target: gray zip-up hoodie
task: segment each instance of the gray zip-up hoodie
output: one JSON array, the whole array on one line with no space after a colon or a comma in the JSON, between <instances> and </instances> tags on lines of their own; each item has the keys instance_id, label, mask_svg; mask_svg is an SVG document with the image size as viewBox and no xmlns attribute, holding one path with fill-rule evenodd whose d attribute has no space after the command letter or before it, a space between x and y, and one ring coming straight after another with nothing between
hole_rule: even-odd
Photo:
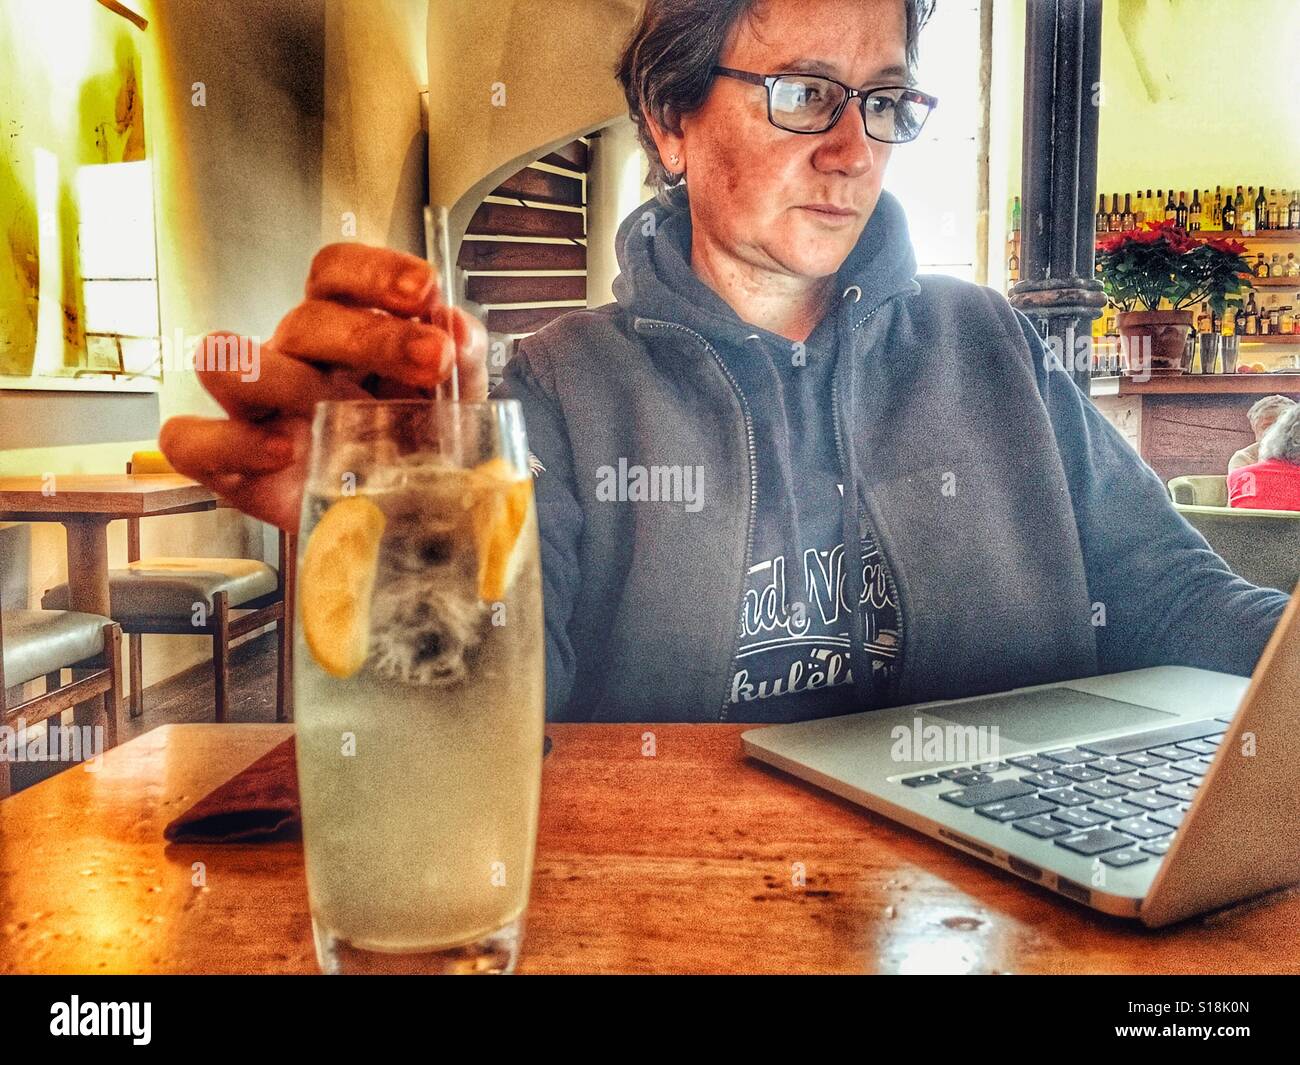
<instances>
[{"instance_id":1,"label":"gray zip-up hoodie","mask_svg":"<svg viewBox=\"0 0 1300 1065\"><path fill-rule=\"evenodd\" d=\"M888 705L958 697L1157 664L1183 664L1245 675L1252 670L1288 599L1238 579L1174 509L1160 480L1051 359L1028 321L992 290L941 276L917 276L902 208L886 192L836 281L843 285L834 316L837 355L828 402L845 484L845 557L855 557L864 531L873 533L897 585L901 652ZM547 713L552 720L715 721L736 716L725 711L752 543L758 464L752 411L709 332L737 328L756 333L701 284L697 297L706 315L683 315L675 257L690 254L671 235L689 233L687 191L679 186L667 207L649 200L619 227L616 303L566 315L524 341L494 395L520 399L539 470L535 481L542 546L546 635ZM609 483L638 468L665 489L698 472L698 498L639 499L633 491L610 498ZM861 684L862 617L853 610L852 675ZM849 565L849 603L861 599L861 567Z\"/></svg>"}]
</instances>

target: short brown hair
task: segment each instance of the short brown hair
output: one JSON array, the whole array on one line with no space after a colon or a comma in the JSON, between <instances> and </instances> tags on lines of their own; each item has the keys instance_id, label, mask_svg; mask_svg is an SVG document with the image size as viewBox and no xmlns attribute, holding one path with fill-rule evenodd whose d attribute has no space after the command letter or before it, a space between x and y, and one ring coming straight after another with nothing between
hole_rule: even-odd
<instances>
[{"instance_id":1,"label":"short brown hair","mask_svg":"<svg viewBox=\"0 0 1300 1065\"><path fill-rule=\"evenodd\" d=\"M718 63L725 44L741 18L753 16L763 0L646 0L643 11L622 51L614 72L624 90L632 119L650 164L647 182L661 195L681 180L665 169L645 119L647 113L663 128L679 134L679 118L701 108L713 82L712 68ZM916 64L918 34L933 12L936 0L900 0L905 5L907 61L910 68Z\"/></svg>"}]
</instances>

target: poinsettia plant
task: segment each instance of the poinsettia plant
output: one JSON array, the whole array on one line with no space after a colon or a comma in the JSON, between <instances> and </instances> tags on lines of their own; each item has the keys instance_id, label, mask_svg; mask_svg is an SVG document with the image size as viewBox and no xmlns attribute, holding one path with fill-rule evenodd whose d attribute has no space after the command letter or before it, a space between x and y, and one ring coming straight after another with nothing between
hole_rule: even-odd
<instances>
[{"instance_id":1,"label":"poinsettia plant","mask_svg":"<svg viewBox=\"0 0 1300 1065\"><path fill-rule=\"evenodd\" d=\"M1183 310L1206 301L1219 317L1230 304L1242 304L1244 290L1253 288L1251 268L1244 256L1246 245L1229 238L1197 239L1171 221L1144 224L1139 229L1103 238L1097 245L1097 269L1108 297L1123 311L1160 309L1163 300L1174 310Z\"/></svg>"}]
</instances>

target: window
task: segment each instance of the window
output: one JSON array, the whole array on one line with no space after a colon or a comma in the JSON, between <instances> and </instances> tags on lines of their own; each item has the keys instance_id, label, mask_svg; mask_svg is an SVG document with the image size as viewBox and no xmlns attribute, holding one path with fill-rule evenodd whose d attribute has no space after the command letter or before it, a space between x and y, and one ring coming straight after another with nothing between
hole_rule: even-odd
<instances>
[{"instance_id":1,"label":"window","mask_svg":"<svg viewBox=\"0 0 1300 1065\"><path fill-rule=\"evenodd\" d=\"M917 85L941 100L918 141L895 147L884 186L900 200L907 214L920 272L948 274L972 282L984 276L987 253L983 250L977 221L987 210L987 184L982 174L980 131L987 126L989 93L980 62L984 43L979 0L943 0L920 36Z\"/></svg>"},{"instance_id":2,"label":"window","mask_svg":"<svg viewBox=\"0 0 1300 1065\"><path fill-rule=\"evenodd\" d=\"M50 4L45 0L6 0L0 7L0 101L5 101L5 144L0 156L0 231L7 233L14 269L0 272L0 388L153 390L161 373L157 277L151 167L147 157L141 81L141 21L117 6Z\"/></svg>"}]
</instances>

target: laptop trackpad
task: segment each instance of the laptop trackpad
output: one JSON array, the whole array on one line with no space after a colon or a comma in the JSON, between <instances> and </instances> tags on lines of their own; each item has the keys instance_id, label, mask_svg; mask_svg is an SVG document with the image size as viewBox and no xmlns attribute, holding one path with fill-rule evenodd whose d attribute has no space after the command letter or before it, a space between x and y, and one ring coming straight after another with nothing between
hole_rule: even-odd
<instances>
[{"instance_id":1,"label":"laptop trackpad","mask_svg":"<svg viewBox=\"0 0 1300 1065\"><path fill-rule=\"evenodd\" d=\"M1159 724L1177 715L1068 688L1050 688L1010 695L994 696L925 711L927 717L938 717L965 726L997 727L999 736L1017 743L1037 745L1129 727L1136 731L1147 724Z\"/></svg>"}]
</instances>

